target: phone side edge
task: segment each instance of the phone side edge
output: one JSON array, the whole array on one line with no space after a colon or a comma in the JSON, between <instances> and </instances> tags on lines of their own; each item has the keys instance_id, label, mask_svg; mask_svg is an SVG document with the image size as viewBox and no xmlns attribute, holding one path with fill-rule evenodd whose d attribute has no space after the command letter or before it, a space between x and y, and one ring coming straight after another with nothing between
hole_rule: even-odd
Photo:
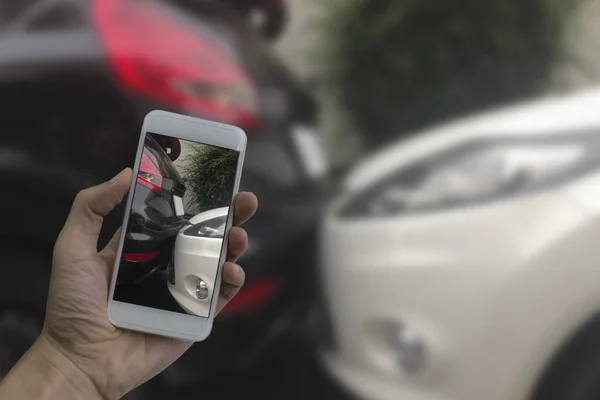
<instances>
[{"instance_id":1,"label":"phone side edge","mask_svg":"<svg viewBox=\"0 0 600 400\"><path fill-rule=\"evenodd\" d=\"M218 299L222 282L222 278L223 268L226 261L226 256L228 249L228 236L233 224L235 206L235 202L238 194L241 181L246 150L247 138L245 133L241 128L233 127L239 138L239 144L238 149L239 153L238 163L236 171L236 176L232 193L232 197L230 205L230 210L225 230L223 246L220 258L216 281L218 290L213 293L213 297L207 323L206 330L206 337L208 337L212 329L214 319L217 315Z\"/></svg>"},{"instance_id":2,"label":"phone side edge","mask_svg":"<svg viewBox=\"0 0 600 400\"><path fill-rule=\"evenodd\" d=\"M112 267L111 276L111 280L108 297L108 310L107 310L109 321L113 325L127 328L126 326L122 326L123 322L115 319L112 314L112 309L114 298L114 292L116 287L116 283L125 239L125 235L132 206L136 182L143 150L147 127L152 117L149 113L145 118L140 133L136 155L132 169L132 174L130 186L127 196L127 200L120 230L120 235L114 263Z\"/></svg>"}]
</instances>

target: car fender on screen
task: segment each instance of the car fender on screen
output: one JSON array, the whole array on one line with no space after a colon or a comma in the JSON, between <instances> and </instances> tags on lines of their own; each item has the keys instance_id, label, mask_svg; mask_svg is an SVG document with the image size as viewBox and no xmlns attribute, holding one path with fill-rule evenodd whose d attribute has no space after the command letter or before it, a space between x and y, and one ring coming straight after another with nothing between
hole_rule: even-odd
<instances>
[{"instance_id":1,"label":"car fender on screen","mask_svg":"<svg viewBox=\"0 0 600 400\"><path fill-rule=\"evenodd\" d=\"M191 218L186 226L180 230L175 241L174 256L173 261L169 267L169 278L168 287L171 294L176 301L186 312L207 318L210 310L210 304L215 285L220 254L223 241L224 229L227 219L229 207L223 207L201 213Z\"/></svg>"}]
</instances>

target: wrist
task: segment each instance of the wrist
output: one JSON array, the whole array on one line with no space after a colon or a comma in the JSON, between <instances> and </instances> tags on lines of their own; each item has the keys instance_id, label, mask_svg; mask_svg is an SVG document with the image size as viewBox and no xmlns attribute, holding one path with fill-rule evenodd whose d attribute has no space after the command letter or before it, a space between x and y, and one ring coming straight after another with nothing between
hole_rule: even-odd
<instances>
[{"instance_id":1,"label":"wrist","mask_svg":"<svg viewBox=\"0 0 600 400\"><path fill-rule=\"evenodd\" d=\"M38 361L48 372L51 377L57 380L58 384L66 389L70 389L74 395L79 396L83 399L98 400L104 400L93 381L80 367L62 352L58 348L51 339L44 334L42 334L35 343L39 346L36 356L40 359Z\"/></svg>"},{"instance_id":2,"label":"wrist","mask_svg":"<svg viewBox=\"0 0 600 400\"><path fill-rule=\"evenodd\" d=\"M56 399L75 400L104 400L91 379L73 362L60 351L55 346L49 339L42 335L38 339L2 382L0 393L8 398L52 400Z\"/></svg>"}]
</instances>

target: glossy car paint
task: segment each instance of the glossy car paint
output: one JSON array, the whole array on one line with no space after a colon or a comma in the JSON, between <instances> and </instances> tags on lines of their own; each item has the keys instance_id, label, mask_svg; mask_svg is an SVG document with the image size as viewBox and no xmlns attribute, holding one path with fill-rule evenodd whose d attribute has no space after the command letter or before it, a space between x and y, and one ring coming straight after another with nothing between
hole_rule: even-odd
<instances>
[{"instance_id":1,"label":"glossy car paint","mask_svg":"<svg viewBox=\"0 0 600 400\"><path fill-rule=\"evenodd\" d=\"M205 317L209 316L210 302L215 286L215 282L223 238L224 229L230 207L222 207L199 214L190 219L188 225L182 228L178 234L175 242L173 264L170 268L168 288L171 294L180 306L189 313ZM207 287L208 296L199 300L196 293L196 283L200 278ZM205 229L210 225L210 231Z\"/></svg>"},{"instance_id":2,"label":"glossy car paint","mask_svg":"<svg viewBox=\"0 0 600 400\"><path fill-rule=\"evenodd\" d=\"M324 292L331 326L319 325L319 341L328 340L321 348L321 356L331 373L359 397L380 400L402 399L421 400L520 400L530 398L553 359L573 335L600 311L599 259L600 254L596 239L599 233L600 173L597 169L546 190L472 206L407 215L400 214L382 218L340 218L341 205L379 179L423 157L464 141L498 137L526 137L549 138L597 131L600 127L600 89L564 97L523 104L418 132L413 139L399 143L358 166L346 179L344 194L331 205L322 229L322 240ZM407 325L428 344L427 368L415 377L407 375L397 368L397 349L383 339L385 326Z\"/></svg>"},{"instance_id":3,"label":"glossy car paint","mask_svg":"<svg viewBox=\"0 0 600 400\"><path fill-rule=\"evenodd\" d=\"M147 135L144 147L144 155L148 161L158 168L161 175L161 185L159 193L140 182L139 178L134 190L134 197L129 222L129 227L123 248L124 260L119 269L118 284L131 283L139 283L150 274L161 268L165 268L172 259L172 251L176 236L179 230L187 221L183 215L177 215L173 196L184 197L186 189L181 176L166 152L151 135ZM130 259L149 254L153 255L149 261L132 261Z\"/></svg>"}]
</instances>

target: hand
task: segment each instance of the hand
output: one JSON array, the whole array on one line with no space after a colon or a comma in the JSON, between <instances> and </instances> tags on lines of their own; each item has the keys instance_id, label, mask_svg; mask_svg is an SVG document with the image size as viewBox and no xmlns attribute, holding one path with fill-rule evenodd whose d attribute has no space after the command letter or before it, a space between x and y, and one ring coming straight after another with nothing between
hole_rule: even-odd
<instances>
[{"instance_id":1,"label":"hand","mask_svg":"<svg viewBox=\"0 0 600 400\"><path fill-rule=\"evenodd\" d=\"M84 190L77 196L67 221L55 245L52 273L44 328L40 339L41 347L51 348L61 360L62 355L69 368L79 372L80 381L90 383L101 397L107 399L117 399L154 376L171 364L190 347L191 343L120 329L109 323L107 316L107 301L110 281L118 244L118 232L110 243L101 251L97 253L97 243L104 216L123 200L129 189L132 171L128 168L109 182ZM252 193L240 193L236 198L234 216L234 227L230 230L227 260L223 272L223 281L219 297L218 310L222 309L243 285L245 277L243 270L235 262L247 248L248 239L245 231L239 226L253 215L257 208L257 199Z\"/></svg>"}]
</instances>

